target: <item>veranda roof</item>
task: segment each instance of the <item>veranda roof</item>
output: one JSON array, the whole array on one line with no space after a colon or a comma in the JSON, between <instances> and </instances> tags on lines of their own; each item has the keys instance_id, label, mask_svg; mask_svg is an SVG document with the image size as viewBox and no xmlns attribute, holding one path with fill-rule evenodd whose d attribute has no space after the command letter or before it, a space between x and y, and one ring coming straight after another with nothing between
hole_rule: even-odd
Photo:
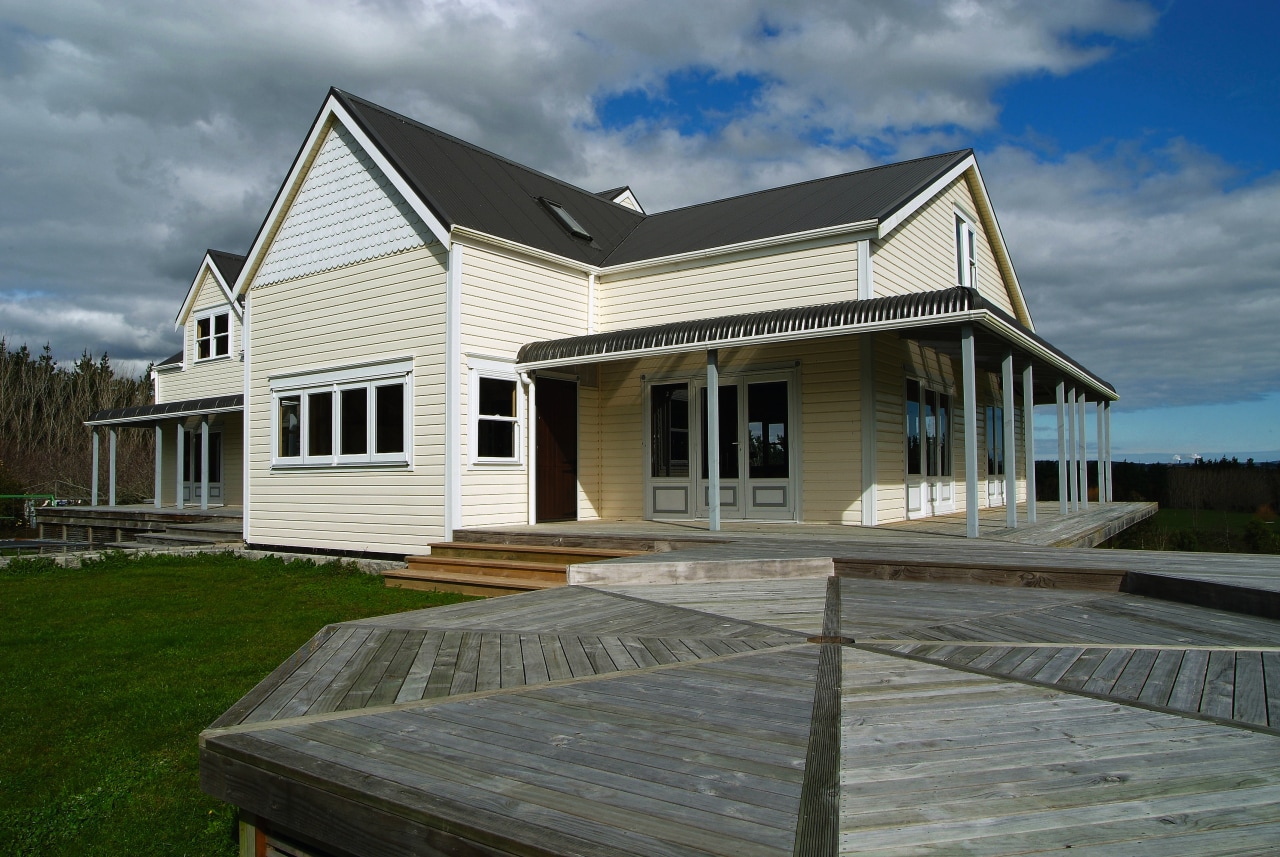
<instances>
[{"instance_id":1,"label":"veranda roof","mask_svg":"<svg viewBox=\"0 0 1280 857\"><path fill-rule=\"evenodd\" d=\"M139 406L102 410L91 415L84 423L89 426L108 425L153 425L158 420L243 411L243 394L228 395Z\"/></svg>"}]
</instances>

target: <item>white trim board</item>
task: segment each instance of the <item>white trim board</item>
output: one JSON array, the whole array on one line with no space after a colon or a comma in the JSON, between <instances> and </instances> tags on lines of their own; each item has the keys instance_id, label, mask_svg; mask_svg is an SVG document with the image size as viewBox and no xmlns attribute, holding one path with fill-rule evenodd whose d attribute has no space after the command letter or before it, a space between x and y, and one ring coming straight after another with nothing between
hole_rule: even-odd
<instances>
[{"instance_id":1,"label":"white trim board","mask_svg":"<svg viewBox=\"0 0 1280 857\"><path fill-rule=\"evenodd\" d=\"M180 328L184 326L192 309L196 295L203 281L206 270L210 272L222 290L225 300L231 308L237 319L243 323L243 315L235 298L231 287L225 280L207 251L196 276L189 288L180 310L175 320L175 327Z\"/></svg>"}]
</instances>

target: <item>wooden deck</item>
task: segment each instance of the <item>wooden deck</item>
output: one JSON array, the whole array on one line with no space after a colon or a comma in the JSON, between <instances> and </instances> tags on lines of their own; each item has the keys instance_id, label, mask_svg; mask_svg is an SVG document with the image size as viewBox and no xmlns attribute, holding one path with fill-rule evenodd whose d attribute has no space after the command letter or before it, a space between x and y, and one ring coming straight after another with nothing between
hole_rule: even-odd
<instances>
[{"instance_id":1,"label":"wooden deck","mask_svg":"<svg viewBox=\"0 0 1280 857\"><path fill-rule=\"evenodd\" d=\"M1280 840L1280 622L1122 593L835 577L622 587L570 587L329 626L201 736L202 785L209 793L242 807L272 837L301 843L314 853L399 854L422 853L636 855L1020 854L1064 849L1090 854L1273 854Z\"/></svg>"}]
</instances>

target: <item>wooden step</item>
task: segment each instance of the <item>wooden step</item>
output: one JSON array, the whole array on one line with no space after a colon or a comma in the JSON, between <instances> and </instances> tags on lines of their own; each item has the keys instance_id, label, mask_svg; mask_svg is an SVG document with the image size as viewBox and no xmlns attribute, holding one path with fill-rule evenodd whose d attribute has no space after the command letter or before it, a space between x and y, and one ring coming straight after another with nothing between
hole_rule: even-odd
<instances>
[{"instance_id":1,"label":"wooden step","mask_svg":"<svg viewBox=\"0 0 1280 857\"><path fill-rule=\"evenodd\" d=\"M508 577L485 573L465 572L441 569L418 570L412 569L394 569L382 572L387 587L442 591L485 596L496 596L558 587L567 584L564 579L554 580Z\"/></svg>"},{"instance_id":2,"label":"wooden step","mask_svg":"<svg viewBox=\"0 0 1280 857\"><path fill-rule=\"evenodd\" d=\"M565 564L520 561L427 556L412 556L405 559L410 570L421 572L439 571L472 574L487 574L495 577L564 582L568 578Z\"/></svg>"},{"instance_id":3,"label":"wooden step","mask_svg":"<svg viewBox=\"0 0 1280 857\"><path fill-rule=\"evenodd\" d=\"M442 542L429 545L431 558L448 557L562 564L566 565L633 556L644 553L643 551L614 549L609 548L496 544L460 542Z\"/></svg>"}]
</instances>

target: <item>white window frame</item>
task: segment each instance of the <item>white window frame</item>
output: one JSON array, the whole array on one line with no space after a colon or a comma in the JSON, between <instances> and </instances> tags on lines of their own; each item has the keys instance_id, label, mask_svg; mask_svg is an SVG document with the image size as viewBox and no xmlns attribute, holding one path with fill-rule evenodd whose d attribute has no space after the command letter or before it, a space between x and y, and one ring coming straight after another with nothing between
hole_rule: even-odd
<instances>
[{"instance_id":1,"label":"white window frame","mask_svg":"<svg viewBox=\"0 0 1280 857\"><path fill-rule=\"evenodd\" d=\"M957 207L954 211L955 218L957 277L957 285L978 289L977 265L977 240L979 232L972 217Z\"/></svg>"},{"instance_id":2,"label":"white window frame","mask_svg":"<svg viewBox=\"0 0 1280 857\"><path fill-rule=\"evenodd\" d=\"M232 314L229 309L219 310L215 309L201 313L194 318L193 329L193 347L192 352L195 362L202 363L231 358L233 333L231 319ZM217 316L227 316L227 351L221 355L216 352L216 320ZM199 332L200 322L208 319L210 333L208 339L210 346L210 356L201 358L199 354L201 339Z\"/></svg>"},{"instance_id":3,"label":"white window frame","mask_svg":"<svg viewBox=\"0 0 1280 857\"><path fill-rule=\"evenodd\" d=\"M272 467L283 469L302 467L308 468L390 466L403 467L412 466L414 390L412 359L402 359L361 365L271 377L269 381L272 397L271 421ZM404 388L403 425L404 451L392 453L376 453L376 388L397 383ZM366 453L341 455L341 392L353 389L364 389L366 393ZM317 393L331 393L333 397L331 420L332 453L327 455L310 455L308 448L310 421L309 396ZM280 456L280 399L300 395L299 456Z\"/></svg>"},{"instance_id":4,"label":"white window frame","mask_svg":"<svg viewBox=\"0 0 1280 857\"><path fill-rule=\"evenodd\" d=\"M497 359L476 358L468 356L469 373L468 402L469 429L468 434L469 466L483 468L491 467L498 468L523 467L525 458L524 426L526 417L526 395L513 362ZM479 413L480 383L482 378L515 383L516 413L514 417L503 417L487 416L482 419L505 421L513 425L513 456L508 458L484 457L479 455L478 433L479 423L482 417Z\"/></svg>"}]
</instances>

